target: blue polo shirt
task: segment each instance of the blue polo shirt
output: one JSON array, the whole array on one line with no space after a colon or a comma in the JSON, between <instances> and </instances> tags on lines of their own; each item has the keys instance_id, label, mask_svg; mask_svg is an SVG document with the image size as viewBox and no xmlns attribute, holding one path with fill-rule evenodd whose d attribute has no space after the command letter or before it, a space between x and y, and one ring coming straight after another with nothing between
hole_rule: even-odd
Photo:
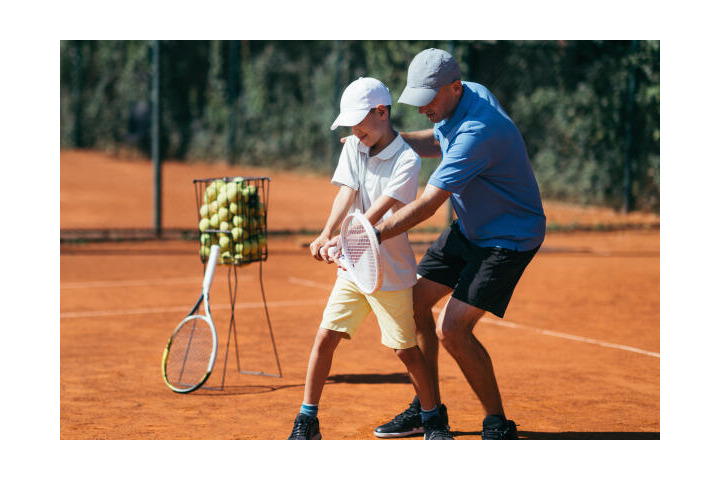
<instances>
[{"instance_id":1,"label":"blue polo shirt","mask_svg":"<svg viewBox=\"0 0 720 480\"><path fill-rule=\"evenodd\" d=\"M442 149L442 161L427 183L451 193L451 200L462 233L473 243L481 247L499 247L522 251L530 250L540 245L544 239L546 220L537 183L529 161L523 139L517 128L488 89L477 83L463 82L463 95L452 117L434 125L434 134Z\"/></svg>"}]
</instances>

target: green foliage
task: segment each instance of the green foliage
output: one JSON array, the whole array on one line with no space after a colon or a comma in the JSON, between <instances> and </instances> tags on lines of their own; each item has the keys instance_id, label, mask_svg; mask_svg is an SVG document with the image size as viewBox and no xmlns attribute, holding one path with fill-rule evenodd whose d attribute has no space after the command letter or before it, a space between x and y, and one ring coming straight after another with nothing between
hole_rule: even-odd
<instances>
[{"instance_id":1,"label":"green foliage","mask_svg":"<svg viewBox=\"0 0 720 480\"><path fill-rule=\"evenodd\" d=\"M333 170L340 148L339 137L349 134L349 129L328 130L339 109L339 99L346 85L359 76L373 76L385 82L396 101L405 85L407 67L417 51L434 46L451 51L461 64L465 79L485 84L496 96L522 132L544 198L621 207L625 192L626 165L629 158L631 207L659 211L660 106L659 41L351 41L161 41L161 145L164 158L207 160L233 159L240 163L312 170L326 174ZM131 148L150 155L151 41L64 41L60 42L61 146L114 150ZM391 114L397 130L427 129L432 125L412 107L395 103ZM439 161L424 159L420 181L425 182Z\"/></svg>"}]
</instances>

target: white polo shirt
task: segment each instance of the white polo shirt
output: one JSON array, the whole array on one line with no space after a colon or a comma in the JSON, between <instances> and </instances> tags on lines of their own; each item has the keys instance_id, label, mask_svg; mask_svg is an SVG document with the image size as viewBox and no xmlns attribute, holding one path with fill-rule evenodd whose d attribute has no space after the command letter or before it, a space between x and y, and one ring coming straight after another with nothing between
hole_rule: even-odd
<instances>
[{"instance_id":1,"label":"white polo shirt","mask_svg":"<svg viewBox=\"0 0 720 480\"><path fill-rule=\"evenodd\" d=\"M418 187L418 176L422 160L398 134L389 145L375 156L370 156L368 147L360 142L356 136L348 137L339 158L338 165L332 178L332 183L337 186L345 185L357 191L356 199L350 211L358 210L364 214L379 196L386 195L406 204L416 199ZM417 265L409 241L407 231L397 236L383 241L380 245L384 276L381 291L401 290L412 286L417 282L416 275ZM338 276L350 280L349 275L343 269L338 269ZM382 220L389 218L393 212L392 208L383 216Z\"/></svg>"}]
</instances>

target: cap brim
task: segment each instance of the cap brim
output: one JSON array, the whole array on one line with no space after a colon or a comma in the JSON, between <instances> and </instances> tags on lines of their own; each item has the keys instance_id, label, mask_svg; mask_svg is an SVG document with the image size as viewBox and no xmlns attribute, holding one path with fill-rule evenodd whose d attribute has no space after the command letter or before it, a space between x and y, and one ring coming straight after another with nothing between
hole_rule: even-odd
<instances>
[{"instance_id":1,"label":"cap brim","mask_svg":"<svg viewBox=\"0 0 720 480\"><path fill-rule=\"evenodd\" d=\"M354 126L361 122L367 115L370 109L365 110L355 110L351 111L341 112L335 120L331 127L331 130L335 130L339 126Z\"/></svg>"},{"instance_id":2,"label":"cap brim","mask_svg":"<svg viewBox=\"0 0 720 480\"><path fill-rule=\"evenodd\" d=\"M439 89L406 87L398 100L398 103L403 103L414 106L419 107L425 106L433 100Z\"/></svg>"}]
</instances>

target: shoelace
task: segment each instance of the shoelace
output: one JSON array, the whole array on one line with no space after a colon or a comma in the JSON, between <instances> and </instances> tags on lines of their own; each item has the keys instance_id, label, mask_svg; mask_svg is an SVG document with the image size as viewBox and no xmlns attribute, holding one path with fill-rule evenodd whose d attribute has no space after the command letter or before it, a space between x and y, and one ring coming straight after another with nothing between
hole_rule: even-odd
<instances>
[{"instance_id":1,"label":"shoelace","mask_svg":"<svg viewBox=\"0 0 720 480\"><path fill-rule=\"evenodd\" d=\"M415 405L411 403L407 409L399 414L395 416L393 422L401 422L410 417L416 416L420 414L420 413Z\"/></svg>"},{"instance_id":2,"label":"shoelace","mask_svg":"<svg viewBox=\"0 0 720 480\"><path fill-rule=\"evenodd\" d=\"M433 439L452 438L452 436L447 430L439 416L435 416L429 420L426 428L429 432L429 438Z\"/></svg>"},{"instance_id":3,"label":"shoelace","mask_svg":"<svg viewBox=\"0 0 720 480\"><path fill-rule=\"evenodd\" d=\"M293 428L291 435L293 436L300 435L307 436L310 426L310 422L304 418L300 418L295 420Z\"/></svg>"}]
</instances>

